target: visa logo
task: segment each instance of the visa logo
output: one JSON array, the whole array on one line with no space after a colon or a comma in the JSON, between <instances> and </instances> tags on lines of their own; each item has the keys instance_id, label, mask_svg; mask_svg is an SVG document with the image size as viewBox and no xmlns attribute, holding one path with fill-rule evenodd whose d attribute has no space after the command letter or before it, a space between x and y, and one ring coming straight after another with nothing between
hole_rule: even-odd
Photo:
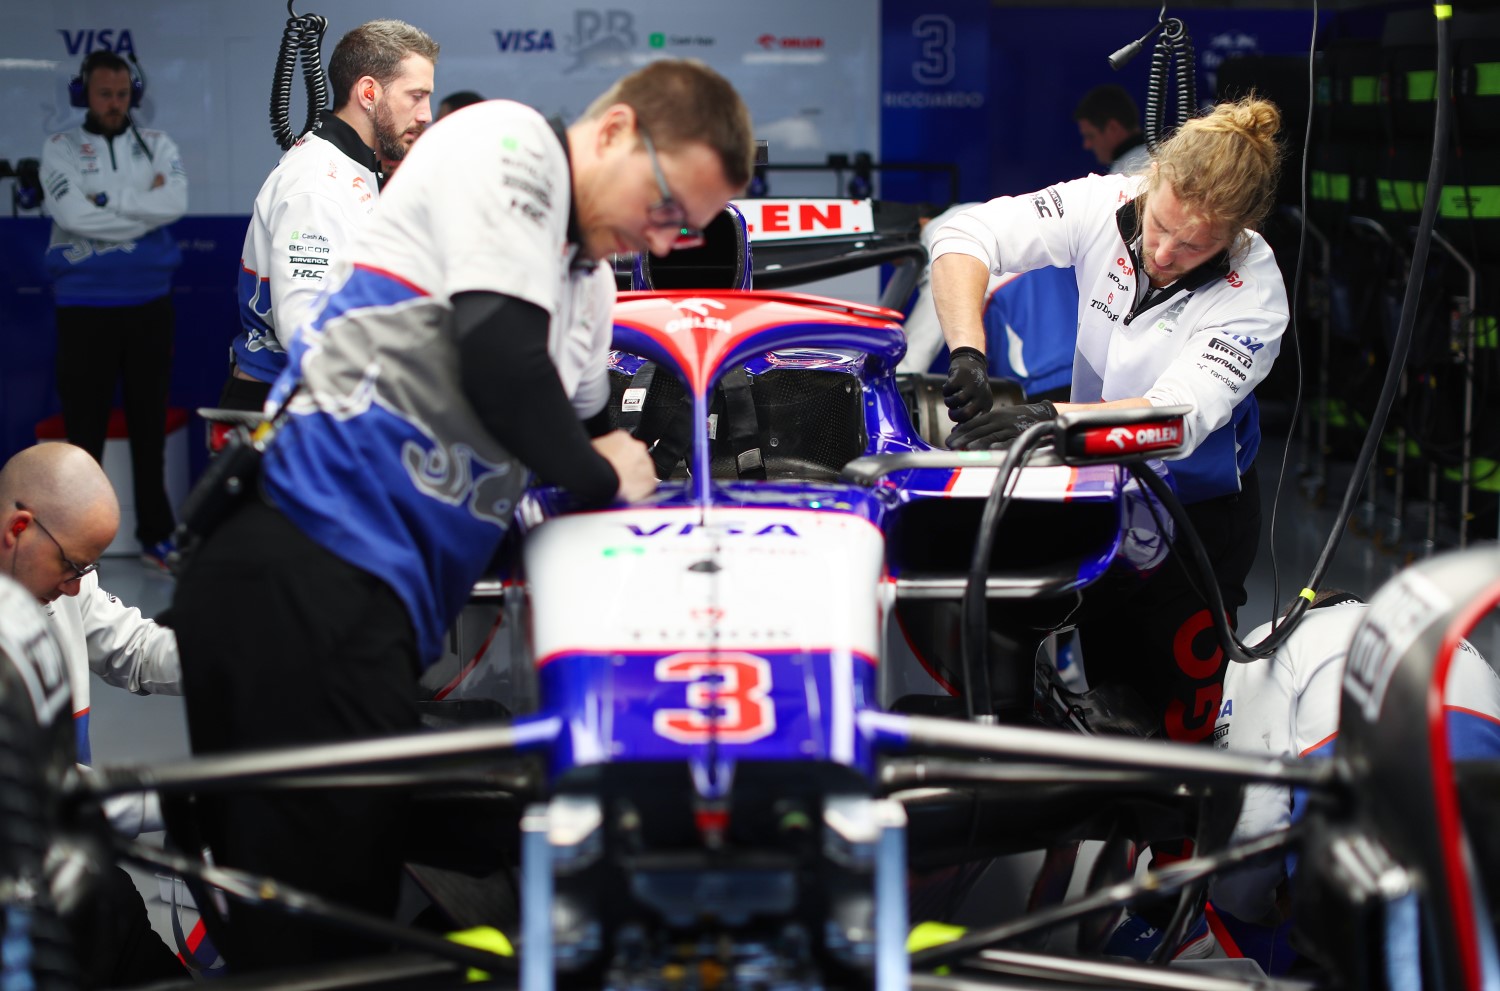
<instances>
[{"instance_id":1,"label":"visa logo","mask_svg":"<svg viewBox=\"0 0 1500 991\"><path fill-rule=\"evenodd\" d=\"M632 534L637 537L668 536L687 536L700 529L722 535L742 535L761 536L778 535L798 537L798 533L787 524L771 524L753 532L733 526L717 526L705 528L693 523L686 523L679 526L663 523L649 529L633 524L625 524Z\"/></svg>"},{"instance_id":2,"label":"visa logo","mask_svg":"<svg viewBox=\"0 0 1500 991\"><path fill-rule=\"evenodd\" d=\"M555 51L555 43L553 33L549 30L526 29L528 30L497 30L493 32L500 52L526 52Z\"/></svg>"},{"instance_id":3,"label":"visa logo","mask_svg":"<svg viewBox=\"0 0 1500 991\"><path fill-rule=\"evenodd\" d=\"M96 50L108 50L118 54L134 54L133 40L129 29L120 29L117 34L116 29L80 29L75 32L64 29L57 29L63 37L68 54L75 55L86 54Z\"/></svg>"}]
</instances>

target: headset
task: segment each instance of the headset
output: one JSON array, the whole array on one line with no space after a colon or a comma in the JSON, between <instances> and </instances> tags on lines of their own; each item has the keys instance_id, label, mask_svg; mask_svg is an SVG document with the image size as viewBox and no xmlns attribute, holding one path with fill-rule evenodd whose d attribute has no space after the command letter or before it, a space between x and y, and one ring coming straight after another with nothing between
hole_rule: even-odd
<instances>
[{"instance_id":1,"label":"headset","mask_svg":"<svg viewBox=\"0 0 1500 991\"><path fill-rule=\"evenodd\" d=\"M87 108L88 104L87 86L90 77L108 57L119 58L107 50L99 50L88 54L84 59L77 75L72 78L68 85L69 103L73 108ZM127 67L131 80L131 87L129 107L136 110L140 107L145 87L145 79L133 52L128 55L129 61Z\"/></svg>"}]
</instances>

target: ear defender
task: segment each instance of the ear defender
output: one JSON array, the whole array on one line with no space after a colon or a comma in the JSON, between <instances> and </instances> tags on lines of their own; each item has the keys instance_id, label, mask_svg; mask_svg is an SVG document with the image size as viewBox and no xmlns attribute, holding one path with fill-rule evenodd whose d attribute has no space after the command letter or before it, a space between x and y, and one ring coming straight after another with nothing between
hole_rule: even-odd
<instances>
[{"instance_id":1,"label":"ear defender","mask_svg":"<svg viewBox=\"0 0 1500 991\"><path fill-rule=\"evenodd\" d=\"M12 524L11 529L13 536L17 536L25 530L27 529L28 523L24 520L17 520Z\"/></svg>"},{"instance_id":2,"label":"ear defender","mask_svg":"<svg viewBox=\"0 0 1500 991\"><path fill-rule=\"evenodd\" d=\"M68 85L69 105L76 108L88 108L87 82L90 75L96 66L98 51L86 56L77 75L73 76ZM144 80L137 67L129 69L131 88L129 105L130 109L139 109L144 91Z\"/></svg>"}]
</instances>

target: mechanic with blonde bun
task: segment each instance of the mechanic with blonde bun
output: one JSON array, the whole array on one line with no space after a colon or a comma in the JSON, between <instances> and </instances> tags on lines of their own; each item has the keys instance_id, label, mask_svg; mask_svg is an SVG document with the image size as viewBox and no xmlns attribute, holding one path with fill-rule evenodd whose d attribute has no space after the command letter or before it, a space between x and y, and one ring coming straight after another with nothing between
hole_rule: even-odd
<instances>
[{"instance_id":1,"label":"mechanic with blonde bun","mask_svg":"<svg viewBox=\"0 0 1500 991\"><path fill-rule=\"evenodd\" d=\"M661 257L693 240L750 181L754 151L749 112L731 84L699 61L663 59L618 80L570 128L516 102L496 100L471 106L436 124L413 146L358 239L333 266L321 297L288 342L289 367L269 396L280 425L265 455L258 496L244 500L205 540L180 577L174 605L194 753L374 737L418 730L416 676L441 655L443 638L499 547L530 476L566 489L584 506L643 499L655 491L656 475L645 445L609 424L607 364L615 291L611 256L650 250ZM396 908L405 802L397 793L347 791L225 798L206 810L201 823L217 861L262 873L369 912L388 915ZM221 947L232 968L302 964L368 953L366 941L237 904ZM253 623L226 622L224 602L255 601Z\"/></svg>"},{"instance_id":2,"label":"mechanic with blonde bun","mask_svg":"<svg viewBox=\"0 0 1500 991\"><path fill-rule=\"evenodd\" d=\"M1087 176L1025 195L1000 197L952 219L934 237L932 281L936 306L951 353L945 392L955 426L948 445L966 450L1004 446L1025 428L1069 409L1189 405L1183 454L1168 463L1181 499L1209 553L1231 619L1247 598L1244 583L1259 543L1260 503L1253 463L1261 440L1254 389L1267 376L1289 319L1286 293L1272 250L1254 229L1274 205L1281 152L1276 141L1281 115L1270 102L1250 97L1189 121L1157 149L1151 169L1140 175ZM1225 662L1204 600L1183 565L1184 554L1174 554L1148 577L1116 570L1087 590L1076 618L1089 683L1124 683L1156 707L1171 740L1202 741L1211 734L1219 707ZM1073 268L1080 293L1070 403L1038 403L991 408L980 312L990 274L1049 266Z\"/></svg>"}]
</instances>

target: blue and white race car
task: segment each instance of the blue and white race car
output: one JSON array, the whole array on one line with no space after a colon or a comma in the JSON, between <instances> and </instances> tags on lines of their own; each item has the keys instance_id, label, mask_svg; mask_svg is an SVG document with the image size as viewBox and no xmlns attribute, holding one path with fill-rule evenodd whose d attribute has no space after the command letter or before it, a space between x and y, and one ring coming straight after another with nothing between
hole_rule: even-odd
<instances>
[{"instance_id":1,"label":"blue and white race car","mask_svg":"<svg viewBox=\"0 0 1500 991\"><path fill-rule=\"evenodd\" d=\"M1262 978L1201 977L1093 957L1127 903L1149 897L1178 900L1167 947L1201 908L1206 877L1308 840L1327 853L1302 882L1313 904L1343 906L1358 928L1312 927L1328 982L1364 988L1478 988L1500 978L1483 888L1462 879L1471 849L1453 802L1439 799L1432 828L1393 814L1392 757L1371 758L1403 740L1402 773L1432 794L1452 789L1433 737L1397 721L1420 709L1433 664L1420 625L1452 619L1476 574L1500 575L1493 553L1432 570L1446 597L1398 633L1376 672L1384 700L1350 736L1348 757L1314 767L1115 736L1091 736L1074 698L1037 661L1039 644L1064 619L1076 593L1112 567L1154 568L1167 551L1166 513L1126 466L1176 449L1181 410L1069 415L1027 433L1008 451L958 455L932 446L940 427L923 416L923 387L893 374L905 347L898 310L750 287L751 252L741 213L728 209L701 250L641 263L615 314L614 416L651 445L662 485L646 503L578 513L561 490L531 489L487 585L484 648L457 652L433 684L433 702L489 702L491 718L408 738L206 759L58 784L67 800L150 785L170 794L229 787L339 786L376 780L421 791L456 790L499 814L500 868L457 897L451 873L413 872L457 925L487 924L505 934L474 949L352 913L221 866L130 847L128 855L192 875L207 906L210 888L398 939L420 956L298 977L305 986L456 986L476 966L498 984L528 988L772 989L1050 987L1273 987ZM1017 850L1051 848L1088 838L1105 840L1085 896L1065 901L1067 882L1038 884L1028 913L911 952L914 895L925 876ZM1294 832L1226 849L1239 789L1249 782L1295 784L1325 798ZM1201 855L1138 881L1124 867L1129 843L1194 834ZM830 262L795 261L804 275L905 253L844 236ZM1076 954L1037 953L1036 933L1074 925ZM1372 625L1397 620L1372 608Z\"/></svg>"}]
</instances>

